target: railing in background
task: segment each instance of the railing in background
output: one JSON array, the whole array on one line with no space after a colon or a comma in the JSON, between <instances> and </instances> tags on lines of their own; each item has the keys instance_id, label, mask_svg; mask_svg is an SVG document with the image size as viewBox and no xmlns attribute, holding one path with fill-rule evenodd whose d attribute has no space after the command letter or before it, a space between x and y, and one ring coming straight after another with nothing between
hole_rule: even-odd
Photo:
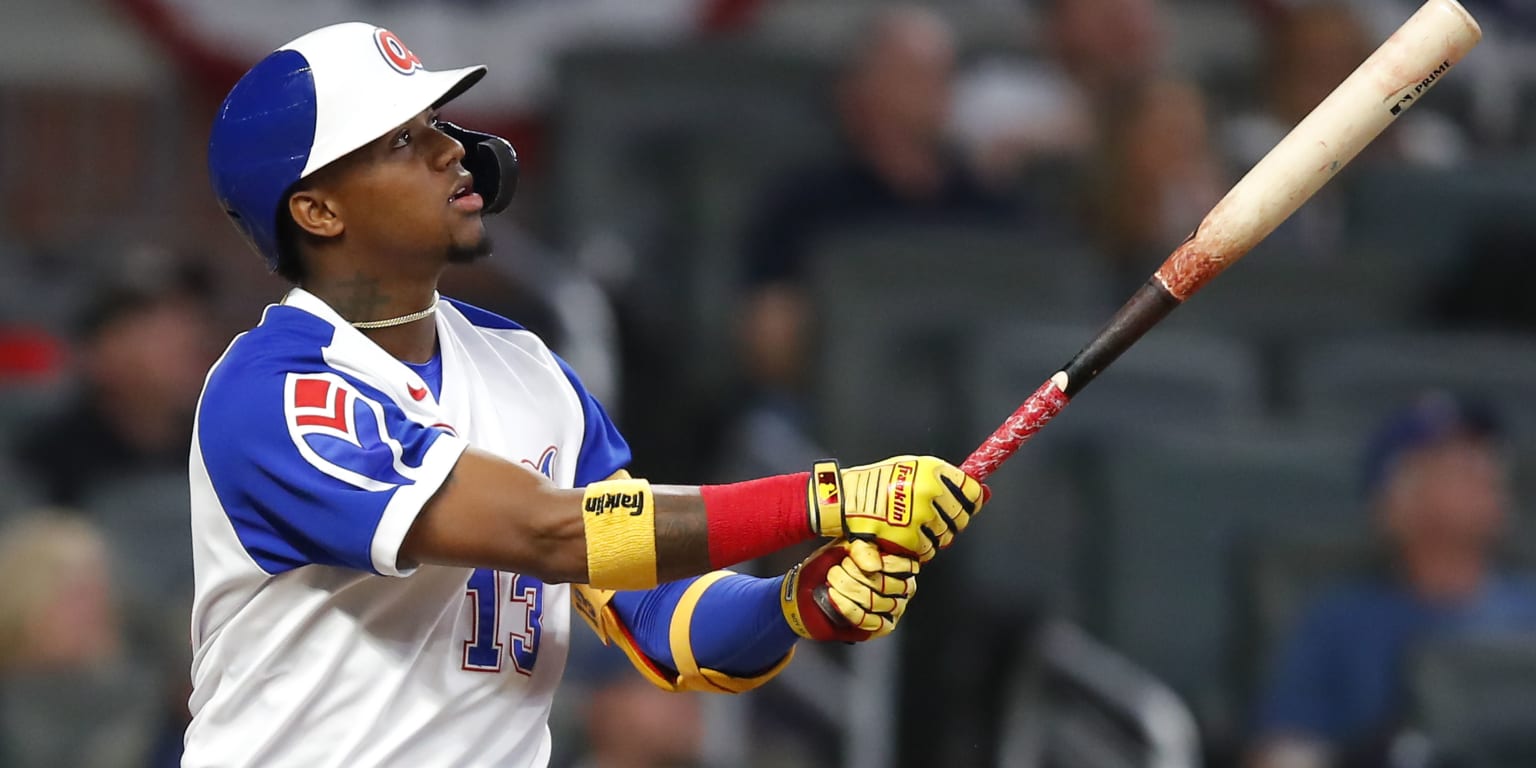
<instances>
[{"instance_id":1,"label":"railing in background","mask_svg":"<svg viewBox=\"0 0 1536 768\"><path fill-rule=\"evenodd\" d=\"M1192 713L1171 689L1068 622L1055 621L1042 628L1034 664L1026 664L1011 682L998 761L999 768L1030 768L1041 765L1072 765L1084 768L1195 768L1200 765L1200 736Z\"/></svg>"}]
</instances>

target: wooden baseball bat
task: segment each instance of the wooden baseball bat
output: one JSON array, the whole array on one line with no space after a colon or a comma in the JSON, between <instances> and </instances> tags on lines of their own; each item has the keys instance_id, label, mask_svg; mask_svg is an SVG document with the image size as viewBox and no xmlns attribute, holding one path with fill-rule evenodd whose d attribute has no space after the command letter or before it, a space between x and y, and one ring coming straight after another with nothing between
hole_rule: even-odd
<instances>
[{"instance_id":1,"label":"wooden baseball bat","mask_svg":"<svg viewBox=\"0 0 1536 768\"><path fill-rule=\"evenodd\" d=\"M1316 192L1398 116L1412 106L1481 40L1481 27L1456 0L1429 0L1244 176L1207 215L1191 235L1079 353L1032 394L960 467L982 481L1066 406L1071 399L1155 324L1262 240Z\"/></svg>"}]
</instances>

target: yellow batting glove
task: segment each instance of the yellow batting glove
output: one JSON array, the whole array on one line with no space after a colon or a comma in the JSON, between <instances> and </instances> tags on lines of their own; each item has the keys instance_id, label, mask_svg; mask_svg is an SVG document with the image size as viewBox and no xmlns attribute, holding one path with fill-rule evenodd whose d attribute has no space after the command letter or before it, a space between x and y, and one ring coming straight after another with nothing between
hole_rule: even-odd
<instances>
[{"instance_id":1,"label":"yellow batting glove","mask_svg":"<svg viewBox=\"0 0 1536 768\"><path fill-rule=\"evenodd\" d=\"M822 535L874 541L885 551L913 556L926 563L940 549L948 547L990 496L986 487L954 466L936 457L900 456L882 462L841 470L835 461L827 460L814 464L808 487L811 527Z\"/></svg>"},{"instance_id":2,"label":"yellow batting glove","mask_svg":"<svg viewBox=\"0 0 1536 768\"><path fill-rule=\"evenodd\" d=\"M787 624L800 636L821 641L859 642L888 634L895 628L916 588L916 576L920 569L919 562L907 556L883 553L872 542L839 540L822 547L787 574L781 596L781 604Z\"/></svg>"}]
</instances>

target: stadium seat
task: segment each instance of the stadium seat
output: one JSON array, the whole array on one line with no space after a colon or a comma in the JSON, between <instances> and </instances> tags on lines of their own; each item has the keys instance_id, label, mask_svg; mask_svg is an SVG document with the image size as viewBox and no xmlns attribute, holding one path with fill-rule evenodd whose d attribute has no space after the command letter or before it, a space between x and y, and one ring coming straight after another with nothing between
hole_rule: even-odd
<instances>
[{"instance_id":1,"label":"stadium seat","mask_svg":"<svg viewBox=\"0 0 1536 768\"><path fill-rule=\"evenodd\" d=\"M1298 415L1309 420L1347 427L1369 429L1389 411L1402 407L1425 392L1438 389L1485 398L1504 413L1516 444L1536 445L1536 398L1531 398L1531 383L1536 380L1536 342L1527 338L1464 334L1394 334L1353 336L1315 343L1297 351L1294 370L1295 399Z\"/></svg>"},{"instance_id":2,"label":"stadium seat","mask_svg":"<svg viewBox=\"0 0 1536 768\"><path fill-rule=\"evenodd\" d=\"M1113 434L1134 425L1179 424L1239 424L1257 420L1264 415L1263 371L1251 347L1218 335L1157 328L1139 341L1077 397L1049 428L1054 432ZM973 390L976 427L989 431L1097 333L1099 325L1047 325L1028 323L1004 323L976 339Z\"/></svg>"},{"instance_id":3,"label":"stadium seat","mask_svg":"<svg viewBox=\"0 0 1536 768\"><path fill-rule=\"evenodd\" d=\"M41 414L46 414L60 407L69 395L69 385L55 377L39 379L26 379L0 380L0 450L8 450L23 430Z\"/></svg>"},{"instance_id":4,"label":"stadium seat","mask_svg":"<svg viewBox=\"0 0 1536 768\"><path fill-rule=\"evenodd\" d=\"M1258 420L1262 413L1261 374L1255 354L1245 346L1221 337L1159 329L1140 341L990 480L995 495L983 524L986 535L964 542L964 562L987 597L1016 603L1031 598L1044 599L1054 611L1081 616L1085 542L1095 534L1087 512L1081 458L1087 444L1135 430L1159 429L1163 426L1236 425ZM969 446L975 446L1097 331L1097 325L1058 325L1014 322L986 331L972 340L973 363L964 367L969 373Z\"/></svg>"},{"instance_id":5,"label":"stadium seat","mask_svg":"<svg viewBox=\"0 0 1536 768\"><path fill-rule=\"evenodd\" d=\"M186 472L143 473L98 486L82 504L83 510L101 529L111 547L119 578L118 585L130 598L157 605L177 604L192 593L192 573L189 487Z\"/></svg>"},{"instance_id":6,"label":"stadium seat","mask_svg":"<svg viewBox=\"0 0 1536 768\"><path fill-rule=\"evenodd\" d=\"M962 229L855 233L827 242L813 254L813 296L819 331L818 400L823 441L833 454L850 461L870 460L895 452L924 452L959 460L986 435L975 412L984 409L993 426L1026 394L1000 383L1013 404L1002 408L977 409L975 390L1014 350L989 347L994 326L1032 321L1072 322L1107 316L1105 278L1089 255L1067 246L1051 247L1023 230ZM1020 460L997 478L987 535L966 540L956 551L970 577L986 585L987 609L1007 616L1034 610L1041 603L1072 614L1079 599L1075 587L1081 504L1073 477L1058 464Z\"/></svg>"},{"instance_id":7,"label":"stadium seat","mask_svg":"<svg viewBox=\"0 0 1536 768\"><path fill-rule=\"evenodd\" d=\"M657 155L667 142L699 136L726 137L734 134L791 140L829 131L829 118L823 102L825 75L830 64L796 52L775 50L762 46L730 46L702 43L658 49L651 47L589 47L560 59L554 121L562 127L554 167L558 172L555 213L557 229L571 240L586 236L590 228L621 228L653 203L666 180L653 174L678 160Z\"/></svg>"},{"instance_id":8,"label":"stadium seat","mask_svg":"<svg viewBox=\"0 0 1536 768\"><path fill-rule=\"evenodd\" d=\"M1094 534L1092 519L1076 467L1076 453L1027 450L987 479L993 496L975 524L944 559L964 573L968 604L999 619L1024 619L1039 613L1076 618L1085 615L1087 598L1082 587L1086 541ZM959 462L963 453L950 458Z\"/></svg>"},{"instance_id":9,"label":"stadium seat","mask_svg":"<svg viewBox=\"0 0 1536 768\"><path fill-rule=\"evenodd\" d=\"M660 358L678 351L677 359L657 359L657 367L677 380L665 388L691 404L724 390L734 372L734 331L741 286L743 225L770 180L832 152L837 140L827 102L830 62L810 53L762 43L723 45L704 42L662 48L602 46L586 48L561 59L554 122L561 127L551 167L555 171L550 224L558 239L573 249L581 265L619 296L629 335L644 346L647 358Z\"/></svg>"},{"instance_id":10,"label":"stadium seat","mask_svg":"<svg viewBox=\"0 0 1536 768\"><path fill-rule=\"evenodd\" d=\"M1163 682L1139 668L1070 623L1052 620L1043 626L1019 654L1024 661L1006 677L998 760L991 764L1003 768L1022 766L1071 766L1085 768L1190 767L1200 765L1200 734L1187 706Z\"/></svg>"},{"instance_id":11,"label":"stadium seat","mask_svg":"<svg viewBox=\"0 0 1536 768\"><path fill-rule=\"evenodd\" d=\"M980 436L972 434L967 405L975 382L974 341L996 324L1025 320L1085 321L1106 316L1106 282L1097 262L1075 247L1044 243L1027 232L1013 229L883 230L851 234L824 242L812 255L812 291L820 344L817 389L825 442L840 455L873 458L887 451L921 449L953 455L969 449Z\"/></svg>"},{"instance_id":12,"label":"stadium seat","mask_svg":"<svg viewBox=\"0 0 1536 768\"><path fill-rule=\"evenodd\" d=\"M143 766L167 701L160 681L147 669L128 660L92 669L53 672L23 671L7 673L0 691L0 761L9 768L53 768L57 766Z\"/></svg>"},{"instance_id":13,"label":"stadium seat","mask_svg":"<svg viewBox=\"0 0 1536 768\"><path fill-rule=\"evenodd\" d=\"M69 387L53 378L37 379L0 379L0 513L19 513L43 501L43 489L15 463L13 452L25 429L42 415L56 410L69 394Z\"/></svg>"},{"instance_id":14,"label":"stadium seat","mask_svg":"<svg viewBox=\"0 0 1536 768\"><path fill-rule=\"evenodd\" d=\"M831 117L824 104L824 76L829 65L812 57L765 47L695 44L666 49L588 48L560 60L556 122L562 127L555 168L553 223L563 241L579 246L596 236L615 236L640 252L633 278L641 288L667 289L660 295L677 301L680 286L689 290L696 252L719 242L702 242L699 232L721 208L745 204L764 174L788 169L824 151L834 138ZM707 197L723 190L712 176L735 173L725 200ZM704 256L719 261L725 254L710 251Z\"/></svg>"},{"instance_id":15,"label":"stadium seat","mask_svg":"<svg viewBox=\"0 0 1536 768\"><path fill-rule=\"evenodd\" d=\"M1311 212L1331 205L1342 228L1339 253L1313 253L1287 234L1291 221L1197 294L1167 322L1170 326L1211 329L1270 342L1288 343L1292 339L1335 333L1342 328L1355 332L1403 329L1415 325L1438 280L1464 256L1470 235L1477 229L1501 220L1526 218L1536 201L1536 189L1529 184L1530 161L1441 169L1372 164L1350 168L1308 205Z\"/></svg>"},{"instance_id":16,"label":"stadium seat","mask_svg":"<svg viewBox=\"0 0 1536 768\"><path fill-rule=\"evenodd\" d=\"M1349 192L1349 234L1351 242L1372 248L1385 268L1379 273L1382 280L1394 280L1405 271L1418 274L1438 272L1460 257L1472 229L1500 217L1525 218L1536 201L1536 190L1529 183L1533 159L1500 157L1447 169L1384 165L1355 169L1346 187Z\"/></svg>"},{"instance_id":17,"label":"stadium seat","mask_svg":"<svg viewBox=\"0 0 1536 768\"><path fill-rule=\"evenodd\" d=\"M1362 514L1355 501L1354 441L1332 434L1291 433L1256 429L1215 432L1166 429L1158 432L1128 431L1104 448L1098 472L1103 496L1102 543L1093 562L1102 579L1103 625L1106 640L1189 696L1200 713L1221 712L1225 706L1227 608L1237 542L1245 537L1301 527L1359 524Z\"/></svg>"},{"instance_id":18,"label":"stadium seat","mask_svg":"<svg viewBox=\"0 0 1536 768\"><path fill-rule=\"evenodd\" d=\"M10 456L0 452L0 522L37 507L41 499L41 493L24 474L15 467Z\"/></svg>"},{"instance_id":19,"label":"stadium seat","mask_svg":"<svg viewBox=\"0 0 1536 768\"><path fill-rule=\"evenodd\" d=\"M1419 648L1409 667L1409 703L1415 725L1427 736L1440 764L1469 768L1511 768L1536 764L1536 708L1530 705L1536 694L1536 636L1528 634L1490 634L1467 637L1438 639Z\"/></svg>"},{"instance_id":20,"label":"stadium seat","mask_svg":"<svg viewBox=\"0 0 1536 768\"><path fill-rule=\"evenodd\" d=\"M1368 251L1353 249L1334 258L1314 258L1278 241L1261 245L1187 300L1158 330L1173 329L1218 333L1272 345L1287 345L1297 338L1307 338L1339 329L1385 329L1405 327L1418 298L1414 291L1401 287L1411 281L1404 266L1389 271Z\"/></svg>"}]
</instances>

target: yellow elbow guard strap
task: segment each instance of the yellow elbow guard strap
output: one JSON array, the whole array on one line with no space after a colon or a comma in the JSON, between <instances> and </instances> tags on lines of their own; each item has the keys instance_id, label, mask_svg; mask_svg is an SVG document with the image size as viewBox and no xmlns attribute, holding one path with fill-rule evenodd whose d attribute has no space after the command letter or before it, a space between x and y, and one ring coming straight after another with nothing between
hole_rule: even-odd
<instances>
[{"instance_id":1,"label":"yellow elbow guard strap","mask_svg":"<svg viewBox=\"0 0 1536 768\"><path fill-rule=\"evenodd\" d=\"M588 583L600 589L647 589L658 585L654 495L647 480L626 478L601 481L586 487L583 502L583 516L587 555Z\"/></svg>"},{"instance_id":2,"label":"yellow elbow guard strap","mask_svg":"<svg viewBox=\"0 0 1536 768\"><path fill-rule=\"evenodd\" d=\"M605 644L617 644L644 677L658 687L671 692L692 691L723 693L739 693L757 688L779 674L794 656L793 649L778 663L762 674L749 678L740 678L699 666L692 652L690 633L694 612L702 596L712 584L732 572L716 571L701 577L686 590L675 610L670 626L670 646L678 671L674 673L661 667L640 651L632 636L611 605L612 591L595 589L584 585L573 585L573 601L576 608Z\"/></svg>"},{"instance_id":3,"label":"yellow elbow guard strap","mask_svg":"<svg viewBox=\"0 0 1536 768\"><path fill-rule=\"evenodd\" d=\"M585 620L605 645L617 644L645 679L660 688L670 691L678 690L675 677L644 655L610 603L615 590L598 589L585 585L573 584L571 594L574 608Z\"/></svg>"}]
</instances>

